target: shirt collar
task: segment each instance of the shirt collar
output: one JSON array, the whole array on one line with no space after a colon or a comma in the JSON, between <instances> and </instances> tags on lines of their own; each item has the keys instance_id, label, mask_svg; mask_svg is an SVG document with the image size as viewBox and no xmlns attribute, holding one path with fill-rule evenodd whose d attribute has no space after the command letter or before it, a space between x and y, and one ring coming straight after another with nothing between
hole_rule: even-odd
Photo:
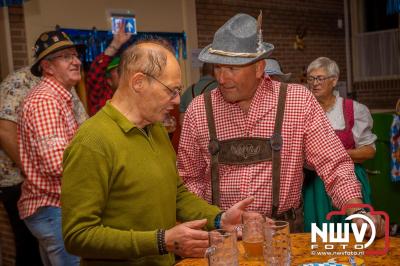
<instances>
[{"instance_id":1,"label":"shirt collar","mask_svg":"<svg viewBox=\"0 0 400 266\"><path fill-rule=\"evenodd\" d=\"M138 128L135 124L130 121L121 113L111 104L110 100L108 100L105 105L102 109L101 111L105 112L112 120L116 122L117 125L121 128L123 132L127 133L131 130L135 128Z\"/></svg>"},{"instance_id":2,"label":"shirt collar","mask_svg":"<svg viewBox=\"0 0 400 266\"><path fill-rule=\"evenodd\" d=\"M72 102L72 93L63 87L57 80L46 77L42 77L42 82L46 84L50 87L51 87L53 91L63 99L67 101L68 102Z\"/></svg>"},{"instance_id":3,"label":"shirt collar","mask_svg":"<svg viewBox=\"0 0 400 266\"><path fill-rule=\"evenodd\" d=\"M273 96L275 92L274 91L274 87L276 86L280 86L279 82L272 81L269 77L264 77L259 84L251 101L249 112L253 109L258 109L260 105L261 106L267 106L268 111L272 108L273 104ZM236 103L232 103L226 102L223 98L222 94L219 89L215 90L216 96L220 98L225 105L235 108L240 109L239 105Z\"/></svg>"}]
</instances>

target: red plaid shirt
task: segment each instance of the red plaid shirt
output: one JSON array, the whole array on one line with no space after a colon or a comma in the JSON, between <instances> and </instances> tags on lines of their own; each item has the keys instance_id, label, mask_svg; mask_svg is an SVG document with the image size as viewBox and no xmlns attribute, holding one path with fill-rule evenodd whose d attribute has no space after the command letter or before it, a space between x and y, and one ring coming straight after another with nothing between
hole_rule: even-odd
<instances>
[{"instance_id":1,"label":"red plaid shirt","mask_svg":"<svg viewBox=\"0 0 400 266\"><path fill-rule=\"evenodd\" d=\"M98 55L92 63L90 68L87 74L86 83L88 94L88 103L89 115L92 116L105 105L106 101L113 96L113 92L109 85L106 81L106 70L112 58L113 57L108 56L103 53Z\"/></svg>"},{"instance_id":2,"label":"red plaid shirt","mask_svg":"<svg viewBox=\"0 0 400 266\"><path fill-rule=\"evenodd\" d=\"M42 78L41 82L27 95L23 103L22 109L18 121L18 139L20 155L23 168L26 175L26 178L22 186L22 193L18 204L21 220L33 214L39 207L48 206L53 206L60 207L60 198L62 167L62 158L64 150L73 137L78 127L78 124L74 116L73 107L72 94L53 80L46 78Z\"/></svg>"},{"instance_id":3,"label":"red plaid shirt","mask_svg":"<svg viewBox=\"0 0 400 266\"><path fill-rule=\"evenodd\" d=\"M335 205L339 207L352 198L361 198L360 185L355 176L353 163L335 134L321 107L311 93L303 86L289 83L282 130L283 144L281 151L281 182L278 214L286 211L292 207L297 208L301 201L301 193L303 181L303 166L305 161L315 168L324 181L327 192L332 198ZM215 119L217 135L219 140L241 137L258 137L269 138L273 132L277 106L280 83L265 78L256 92L247 115L237 105L226 102L218 89L212 92L213 112ZM188 109L185 116L178 153L178 170L189 190L211 203L210 164L210 155L208 151L209 136L203 95L195 99ZM272 207L272 161L245 165L219 165L220 182L220 196L221 208L225 210L238 201L251 195L255 196L255 201L248 209L263 213L270 216Z\"/></svg>"}]
</instances>

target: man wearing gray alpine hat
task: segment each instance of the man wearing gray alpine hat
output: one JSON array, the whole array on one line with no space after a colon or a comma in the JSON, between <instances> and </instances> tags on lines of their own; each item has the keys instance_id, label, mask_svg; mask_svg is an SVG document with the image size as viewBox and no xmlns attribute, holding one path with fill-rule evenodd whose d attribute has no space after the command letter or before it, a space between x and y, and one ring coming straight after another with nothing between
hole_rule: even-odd
<instances>
[{"instance_id":1,"label":"man wearing gray alpine hat","mask_svg":"<svg viewBox=\"0 0 400 266\"><path fill-rule=\"evenodd\" d=\"M322 177L327 191L337 208L352 203L362 203L360 185L355 176L351 160L330 125L323 111L311 93L300 84L286 84L274 81L264 74L265 60L275 47L271 44L263 42L261 27L262 21L261 15L256 19L246 14L237 14L226 22L215 34L213 42L201 51L199 60L214 64L216 80L220 83L216 89L193 100L186 113L178 153L178 170L188 189L225 210L241 199L251 195L255 197L255 201L247 208L275 219L289 220L292 231L302 231L301 191L303 183L303 161L313 166ZM370 215L377 226L377 235L382 236L384 232L383 220L378 216ZM347 210L347 215L360 210L352 208Z\"/></svg>"}]
</instances>

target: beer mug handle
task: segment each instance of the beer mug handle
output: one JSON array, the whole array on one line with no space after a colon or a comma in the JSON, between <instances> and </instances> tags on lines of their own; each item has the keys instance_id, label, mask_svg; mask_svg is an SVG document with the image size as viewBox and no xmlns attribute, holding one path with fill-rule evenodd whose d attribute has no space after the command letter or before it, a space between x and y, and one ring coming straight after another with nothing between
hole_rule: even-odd
<instances>
[{"instance_id":1,"label":"beer mug handle","mask_svg":"<svg viewBox=\"0 0 400 266\"><path fill-rule=\"evenodd\" d=\"M242 224L240 224L234 227L234 231L236 231L237 237L239 239L243 238L242 237L243 227L244 225Z\"/></svg>"},{"instance_id":2,"label":"beer mug handle","mask_svg":"<svg viewBox=\"0 0 400 266\"><path fill-rule=\"evenodd\" d=\"M208 263L208 265L211 265L211 257L214 253L215 255L216 249L216 247L214 246L210 246L212 247L207 248L205 254L205 258L207 259Z\"/></svg>"}]
</instances>

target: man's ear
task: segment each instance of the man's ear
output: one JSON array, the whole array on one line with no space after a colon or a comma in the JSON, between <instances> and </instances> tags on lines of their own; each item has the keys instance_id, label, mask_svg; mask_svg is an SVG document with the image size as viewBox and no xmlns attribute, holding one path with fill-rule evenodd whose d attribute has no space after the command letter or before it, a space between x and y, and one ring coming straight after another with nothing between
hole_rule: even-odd
<instances>
[{"instance_id":1,"label":"man's ear","mask_svg":"<svg viewBox=\"0 0 400 266\"><path fill-rule=\"evenodd\" d=\"M261 79L263 77L264 73L264 71L266 63L264 59L262 60L258 60L260 61L256 62L256 78Z\"/></svg>"},{"instance_id":2,"label":"man's ear","mask_svg":"<svg viewBox=\"0 0 400 266\"><path fill-rule=\"evenodd\" d=\"M134 91L139 92L143 91L145 79L144 81L145 77L146 78L144 74L139 72L137 73L136 73L130 78L129 85Z\"/></svg>"},{"instance_id":3,"label":"man's ear","mask_svg":"<svg viewBox=\"0 0 400 266\"><path fill-rule=\"evenodd\" d=\"M45 73L53 74L53 71L52 71L50 62L47 60L41 60L39 64L41 69L42 69L42 73L43 73L47 72Z\"/></svg>"}]
</instances>

